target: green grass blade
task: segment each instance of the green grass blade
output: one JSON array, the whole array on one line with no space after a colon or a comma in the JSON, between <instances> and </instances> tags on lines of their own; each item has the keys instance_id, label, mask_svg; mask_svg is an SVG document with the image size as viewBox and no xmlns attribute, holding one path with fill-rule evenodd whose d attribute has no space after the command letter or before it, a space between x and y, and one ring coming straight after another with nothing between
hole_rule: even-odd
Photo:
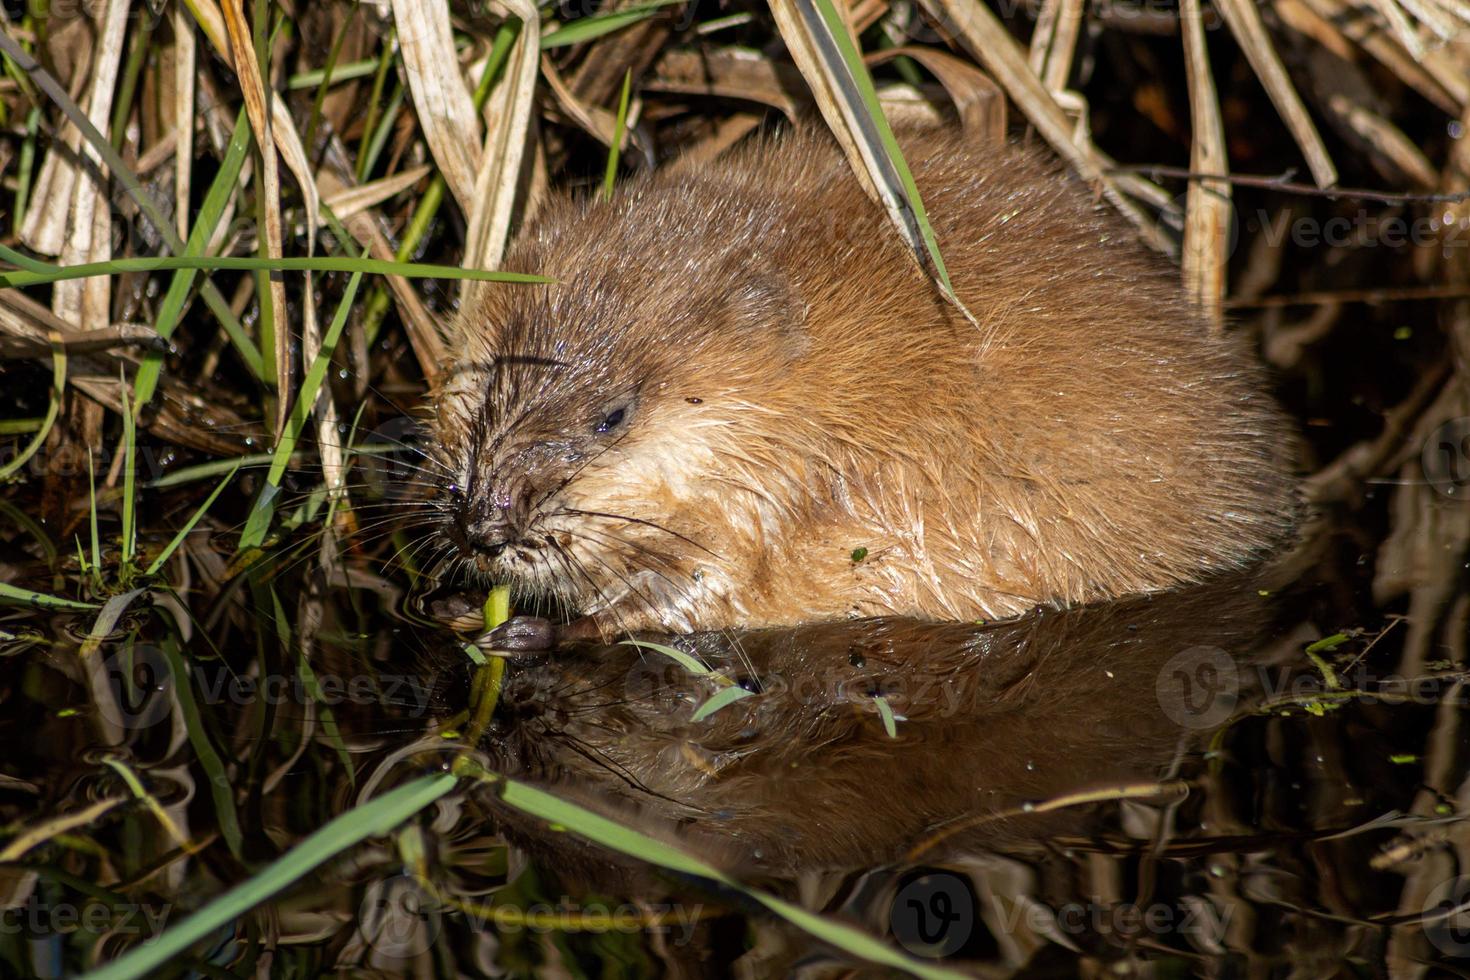
<instances>
[{"instance_id":1,"label":"green grass blade","mask_svg":"<svg viewBox=\"0 0 1470 980\"><path fill-rule=\"evenodd\" d=\"M33 106L28 113L25 122L25 138L21 147L17 173L12 226L12 233L18 237L29 202L29 197L32 186L35 154L40 118L40 107Z\"/></svg>"},{"instance_id":2,"label":"green grass blade","mask_svg":"<svg viewBox=\"0 0 1470 980\"><path fill-rule=\"evenodd\" d=\"M125 381L120 381L124 435L124 460L122 514L122 532L120 574L124 579L128 577L136 543L136 430L128 393L128 387Z\"/></svg>"},{"instance_id":3,"label":"green grass blade","mask_svg":"<svg viewBox=\"0 0 1470 980\"><path fill-rule=\"evenodd\" d=\"M360 170L358 177L360 183L367 181L396 123L397 117L405 97L405 88L401 85L397 85L391 94L387 108L379 120L370 140L366 151L360 159Z\"/></svg>"},{"instance_id":4,"label":"green grass blade","mask_svg":"<svg viewBox=\"0 0 1470 980\"><path fill-rule=\"evenodd\" d=\"M84 659L90 656L98 650L101 644L114 629L118 621L138 596L146 590L139 588L111 596L101 608L91 628L81 644L78 655Z\"/></svg>"},{"instance_id":5,"label":"green grass blade","mask_svg":"<svg viewBox=\"0 0 1470 980\"><path fill-rule=\"evenodd\" d=\"M423 238L432 226L447 189L444 174L436 172L417 204L395 251L395 258L404 262L417 251ZM520 22L513 19L501 25L494 36L484 70L471 98L476 111L482 110L491 92L503 74L504 68L520 30ZM381 323L391 304L389 290L379 282L367 302L362 324L369 348L375 342Z\"/></svg>"},{"instance_id":6,"label":"green grass blade","mask_svg":"<svg viewBox=\"0 0 1470 980\"><path fill-rule=\"evenodd\" d=\"M234 789L225 765L209 738L190 680L190 674L173 635L164 637L162 647L174 679L173 692L177 697L190 743L207 777L220 833L231 853L238 859L243 859L243 839L235 806Z\"/></svg>"},{"instance_id":7,"label":"green grass blade","mask_svg":"<svg viewBox=\"0 0 1470 980\"><path fill-rule=\"evenodd\" d=\"M49 610L91 611L99 608L97 604L55 597L39 593L2 582L0 582L0 601L29 605L35 608Z\"/></svg>"},{"instance_id":8,"label":"green grass blade","mask_svg":"<svg viewBox=\"0 0 1470 980\"><path fill-rule=\"evenodd\" d=\"M353 273L322 342L319 352L309 367L273 454L265 485L249 515L239 544L242 551L257 547L263 542L273 513L278 487L300 435L314 406L332 356L347 321L348 315L362 279L362 271Z\"/></svg>"},{"instance_id":9,"label":"green grass blade","mask_svg":"<svg viewBox=\"0 0 1470 980\"><path fill-rule=\"evenodd\" d=\"M782 918L826 943L861 959L897 969L930 980L955 980L963 974L912 958L879 939L851 926L808 911L798 906L744 885L725 875L712 866L645 835L539 789L505 780L500 797L510 806L564 828L597 844L672 871L712 880L747 896Z\"/></svg>"},{"instance_id":10,"label":"green grass blade","mask_svg":"<svg viewBox=\"0 0 1470 980\"><path fill-rule=\"evenodd\" d=\"M286 87L292 91L314 88L329 84L334 85L372 75L376 72L379 63L378 59L370 59L305 72L290 76L287 80Z\"/></svg>"},{"instance_id":11,"label":"green grass blade","mask_svg":"<svg viewBox=\"0 0 1470 980\"><path fill-rule=\"evenodd\" d=\"M942 291L973 322L973 318L956 297L918 188L880 104L873 81L840 13L831 0L793 0L784 8L797 16L815 46L812 50L852 125L852 138L862 146L871 179L884 198L884 207L922 264L925 256ZM898 200L887 200L890 191Z\"/></svg>"},{"instance_id":12,"label":"green grass blade","mask_svg":"<svg viewBox=\"0 0 1470 980\"><path fill-rule=\"evenodd\" d=\"M373 83L367 102L367 113L362 126L362 132L376 135L380 126L378 117L379 107L383 105L383 95L388 72L393 60L393 53L396 35L391 27L386 37L382 41ZM354 170L358 184L364 183L372 164L366 148L360 140ZM395 110L390 115L397 114Z\"/></svg>"},{"instance_id":13,"label":"green grass blade","mask_svg":"<svg viewBox=\"0 0 1470 980\"><path fill-rule=\"evenodd\" d=\"M359 11L359 0L353 0L347 15L342 21L335 36L325 64L321 71L320 81L315 94L302 141L305 146L316 146L316 135L321 119L324 102L328 91L333 81L338 79L337 62L346 39L358 17ZM376 61L366 62L369 74L376 66Z\"/></svg>"},{"instance_id":14,"label":"green grass blade","mask_svg":"<svg viewBox=\"0 0 1470 980\"><path fill-rule=\"evenodd\" d=\"M880 695L873 698L879 712L885 732L889 738L897 738L896 717L891 705L886 698Z\"/></svg>"},{"instance_id":15,"label":"green grass blade","mask_svg":"<svg viewBox=\"0 0 1470 980\"><path fill-rule=\"evenodd\" d=\"M656 642L631 639L618 644L652 650L672 659L691 674L712 681L722 688L700 705L693 714L692 721L699 722L735 701L751 696L755 693L737 685L728 677L712 669L697 658L674 647Z\"/></svg>"},{"instance_id":16,"label":"green grass blade","mask_svg":"<svg viewBox=\"0 0 1470 980\"><path fill-rule=\"evenodd\" d=\"M163 550L158 554L145 571L146 576L153 576L183 542L240 469L240 463L236 460L233 466L184 526L178 532Z\"/></svg>"},{"instance_id":17,"label":"green grass blade","mask_svg":"<svg viewBox=\"0 0 1470 980\"><path fill-rule=\"evenodd\" d=\"M52 348L53 366L53 375L51 392L46 413L37 432L16 457L0 469L0 480L4 480L15 473L31 459L44 443L58 415L64 394L67 369L67 357L64 346L54 343Z\"/></svg>"},{"instance_id":18,"label":"green grass blade","mask_svg":"<svg viewBox=\"0 0 1470 980\"><path fill-rule=\"evenodd\" d=\"M554 31L543 34L540 40L540 49L545 50L581 43L627 27L647 19L663 8L685 2L685 0L659 0L655 2L636 6L612 13L598 15L579 19Z\"/></svg>"},{"instance_id":19,"label":"green grass blade","mask_svg":"<svg viewBox=\"0 0 1470 980\"><path fill-rule=\"evenodd\" d=\"M694 713L691 720L695 722L701 722L723 708L736 701L748 697L753 696L753 692L737 685L732 684L721 689L708 699L701 703Z\"/></svg>"},{"instance_id":20,"label":"green grass blade","mask_svg":"<svg viewBox=\"0 0 1470 980\"><path fill-rule=\"evenodd\" d=\"M105 275L187 269L200 270L337 272L401 276L411 278L489 281L515 283L551 283L552 279L534 275L344 256L290 257L276 259L251 257L177 255L179 256L125 258L102 262L50 268L46 271L32 270L8 271L0 275L0 288L16 288Z\"/></svg>"},{"instance_id":21,"label":"green grass blade","mask_svg":"<svg viewBox=\"0 0 1470 980\"><path fill-rule=\"evenodd\" d=\"M127 62L122 71L122 78L115 95L109 131L112 135L111 146L120 153L126 136L126 122L134 107L139 78L148 59L151 45L151 31L133 30Z\"/></svg>"},{"instance_id":22,"label":"green grass blade","mask_svg":"<svg viewBox=\"0 0 1470 980\"><path fill-rule=\"evenodd\" d=\"M342 765L350 784L355 785L355 768L351 754L343 738L334 713L316 675L303 652L298 655L297 666L304 690L317 704L323 733L334 749Z\"/></svg>"},{"instance_id":23,"label":"green grass blade","mask_svg":"<svg viewBox=\"0 0 1470 980\"><path fill-rule=\"evenodd\" d=\"M681 665L689 673L699 676L713 676L714 674L710 667L695 657L674 647L656 642L632 639L621 641L618 645L631 646L656 652L668 657Z\"/></svg>"},{"instance_id":24,"label":"green grass blade","mask_svg":"<svg viewBox=\"0 0 1470 980\"><path fill-rule=\"evenodd\" d=\"M203 255L234 193L240 172L249 150L252 136L243 106L237 115L235 127L219 169L192 224L183 254L193 256ZM176 328L197 274L197 270L181 269L174 276L159 308L154 328L161 337L170 337ZM148 354L135 377L135 399L140 412L151 399L164 363L164 354ZM264 369L259 350L237 323L224 322L224 327L231 342L256 378L262 378Z\"/></svg>"},{"instance_id":25,"label":"green grass blade","mask_svg":"<svg viewBox=\"0 0 1470 980\"><path fill-rule=\"evenodd\" d=\"M264 869L148 943L137 946L116 961L89 974L89 980L131 980L152 975L196 943L312 873L317 867L367 838L384 835L454 788L458 779L448 773L422 777L398 787L380 797L336 817Z\"/></svg>"},{"instance_id":26,"label":"green grass blade","mask_svg":"<svg viewBox=\"0 0 1470 980\"><path fill-rule=\"evenodd\" d=\"M0 245L0 258L12 263L23 269L34 271L47 271L56 267L52 264L28 255L4 245Z\"/></svg>"},{"instance_id":27,"label":"green grass blade","mask_svg":"<svg viewBox=\"0 0 1470 980\"><path fill-rule=\"evenodd\" d=\"M58 549L43 527L38 522L7 500L0 499L0 515L12 521L15 527L29 535L43 550L47 567L54 571L59 557ZM64 578L58 575L56 581L59 587Z\"/></svg>"},{"instance_id":28,"label":"green grass blade","mask_svg":"<svg viewBox=\"0 0 1470 980\"><path fill-rule=\"evenodd\" d=\"M92 455L89 448L88 455L89 481L89 511L91 542L92 571L94 582L101 584L101 548L97 504L96 499L95 472Z\"/></svg>"},{"instance_id":29,"label":"green grass blade","mask_svg":"<svg viewBox=\"0 0 1470 980\"><path fill-rule=\"evenodd\" d=\"M141 485L150 489L162 489L216 476L238 469L250 468L268 465L273 458L273 453L256 453L184 467L166 475L145 482Z\"/></svg>"},{"instance_id":30,"label":"green grass blade","mask_svg":"<svg viewBox=\"0 0 1470 980\"><path fill-rule=\"evenodd\" d=\"M625 133L631 86L631 68L625 72L625 77L622 86L612 142L608 155L602 191L604 200L611 199L616 178L621 145Z\"/></svg>"}]
</instances>

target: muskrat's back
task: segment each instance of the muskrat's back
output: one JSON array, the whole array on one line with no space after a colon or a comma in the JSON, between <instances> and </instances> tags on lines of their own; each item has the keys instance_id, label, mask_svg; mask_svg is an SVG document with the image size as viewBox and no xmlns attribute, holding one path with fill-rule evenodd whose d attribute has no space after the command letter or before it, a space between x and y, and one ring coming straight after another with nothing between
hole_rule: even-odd
<instances>
[{"instance_id":1,"label":"muskrat's back","mask_svg":"<svg viewBox=\"0 0 1470 980\"><path fill-rule=\"evenodd\" d=\"M889 613L948 619L1006 616L1042 603L1071 602L1156 590L1246 564L1282 541L1289 528L1293 494L1280 451L1286 431L1249 356L1234 339L1215 336L1178 288L1175 272L1058 168L1014 147L989 147L933 131L902 140L955 288L979 327L942 300L825 136L795 135L765 140L701 170L677 167L631 183L609 202L559 200L522 236L506 267L557 277L553 287L495 286L464 316L459 364L439 403L444 462L458 487L444 502L451 537L492 576L559 593L610 627L683 629L766 625Z\"/></svg>"}]
</instances>

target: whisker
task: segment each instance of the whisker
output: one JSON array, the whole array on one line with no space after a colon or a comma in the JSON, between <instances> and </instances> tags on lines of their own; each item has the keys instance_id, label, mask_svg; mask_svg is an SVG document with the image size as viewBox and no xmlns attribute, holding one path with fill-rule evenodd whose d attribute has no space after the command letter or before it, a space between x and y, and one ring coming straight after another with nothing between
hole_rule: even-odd
<instances>
[{"instance_id":1,"label":"whisker","mask_svg":"<svg viewBox=\"0 0 1470 980\"><path fill-rule=\"evenodd\" d=\"M620 514L563 507L547 516L563 514L617 520L648 527L670 535L705 552L718 560L722 560L719 555L698 542L651 520L633 517Z\"/></svg>"}]
</instances>

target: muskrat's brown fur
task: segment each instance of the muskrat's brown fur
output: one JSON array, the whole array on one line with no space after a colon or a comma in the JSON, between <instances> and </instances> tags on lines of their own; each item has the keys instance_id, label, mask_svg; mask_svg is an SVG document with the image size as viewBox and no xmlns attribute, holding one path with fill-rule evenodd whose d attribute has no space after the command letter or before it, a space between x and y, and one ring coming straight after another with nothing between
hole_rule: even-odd
<instances>
[{"instance_id":1,"label":"muskrat's brown fur","mask_svg":"<svg viewBox=\"0 0 1470 980\"><path fill-rule=\"evenodd\" d=\"M826 137L798 134L767 139L700 170L679 167L630 182L609 201L561 199L547 208L514 246L505 268L556 277L555 286L494 285L463 315L456 360L436 403L447 535L491 577L559 595L609 628L676 630L763 626L893 614L945 621L1003 617L1034 607L1154 591L1248 563L1281 541L1291 522L1292 488L1281 461L1284 426L1241 344L1212 334L1176 284L1175 273L1056 167L1017 147L986 147L937 130L903 139L952 280L978 327L941 299Z\"/></svg>"}]
</instances>

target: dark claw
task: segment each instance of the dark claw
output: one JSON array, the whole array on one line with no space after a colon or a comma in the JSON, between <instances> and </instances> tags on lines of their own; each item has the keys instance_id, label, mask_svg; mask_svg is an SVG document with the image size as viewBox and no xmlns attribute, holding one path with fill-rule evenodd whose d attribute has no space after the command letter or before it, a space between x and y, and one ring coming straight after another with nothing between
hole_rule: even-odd
<instances>
[{"instance_id":1,"label":"dark claw","mask_svg":"<svg viewBox=\"0 0 1470 980\"><path fill-rule=\"evenodd\" d=\"M484 651L515 654L544 652L550 650L557 644L556 628L548 619L532 616L515 616L483 635L476 643Z\"/></svg>"}]
</instances>

